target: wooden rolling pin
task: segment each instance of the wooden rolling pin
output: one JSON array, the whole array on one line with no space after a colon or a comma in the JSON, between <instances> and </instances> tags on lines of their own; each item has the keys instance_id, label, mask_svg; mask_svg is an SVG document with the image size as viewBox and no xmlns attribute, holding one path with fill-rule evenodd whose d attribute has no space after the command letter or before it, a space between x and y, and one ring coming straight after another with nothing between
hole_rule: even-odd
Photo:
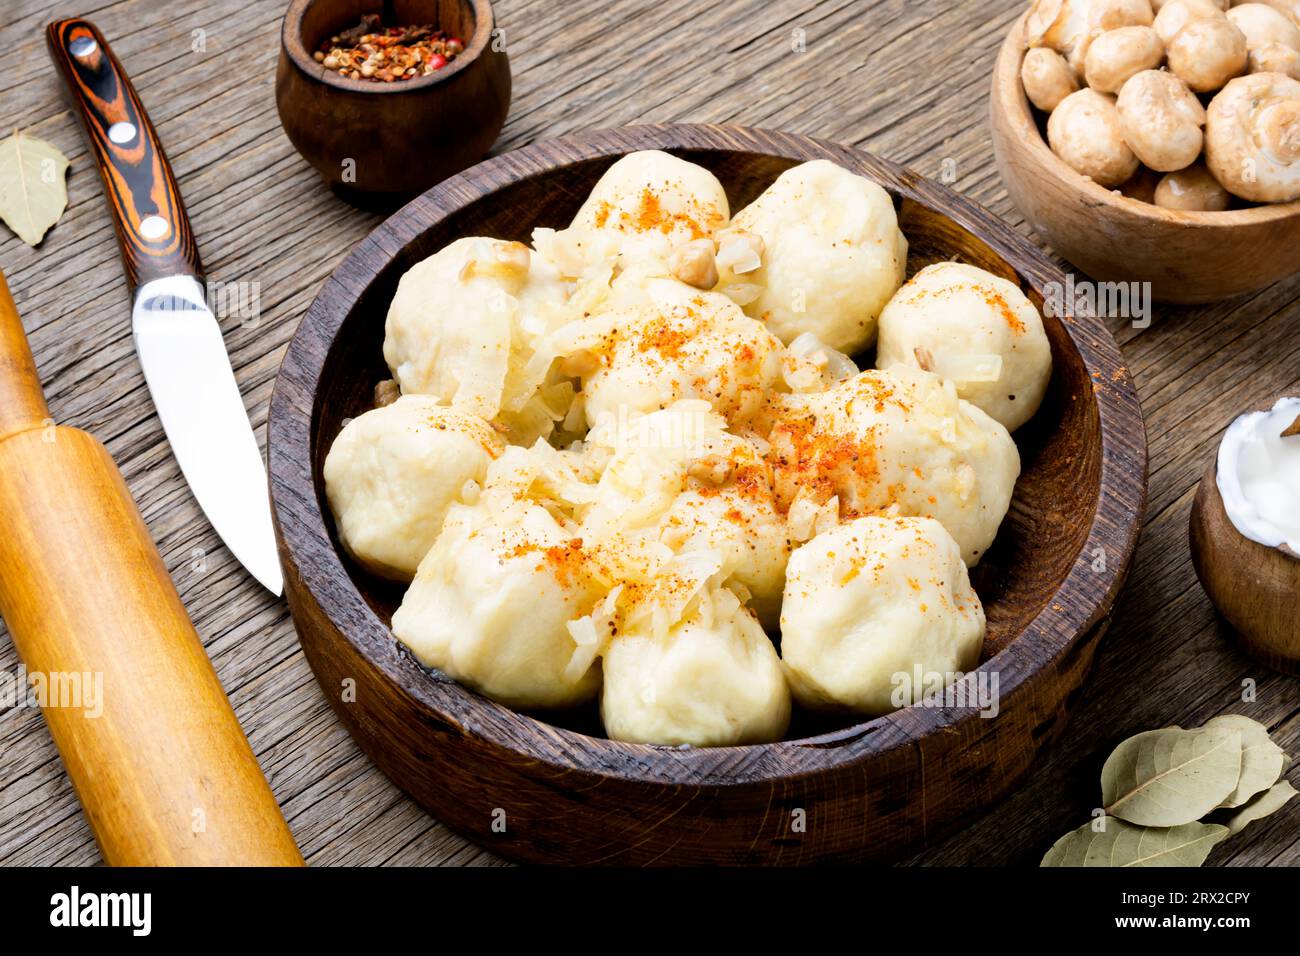
<instances>
[{"instance_id":1,"label":"wooden rolling pin","mask_svg":"<svg viewBox=\"0 0 1300 956\"><path fill-rule=\"evenodd\" d=\"M0 272L0 611L29 675L45 675L47 687L60 689L42 702L43 713L106 861L111 865L301 865L303 861L162 560L109 453L94 437L80 430L52 425L28 344L4 277Z\"/></svg>"}]
</instances>

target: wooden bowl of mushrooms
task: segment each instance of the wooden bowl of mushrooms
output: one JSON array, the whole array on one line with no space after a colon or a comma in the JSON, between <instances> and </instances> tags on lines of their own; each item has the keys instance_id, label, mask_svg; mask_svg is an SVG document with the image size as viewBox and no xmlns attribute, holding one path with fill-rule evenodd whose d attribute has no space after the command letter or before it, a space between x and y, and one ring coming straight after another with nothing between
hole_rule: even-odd
<instances>
[{"instance_id":1,"label":"wooden bowl of mushrooms","mask_svg":"<svg viewBox=\"0 0 1300 956\"><path fill-rule=\"evenodd\" d=\"M1256 290L1300 271L1296 249L1300 241L1300 0L1228 4L1230 0L1037 0L1006 38L996 66L991 98L993 142L999 168L1011 198L1036 232L1062 256L1099 281L1148 283L1155 299L1179 303L1207 302Z\"/></svg>"}]
</instances>

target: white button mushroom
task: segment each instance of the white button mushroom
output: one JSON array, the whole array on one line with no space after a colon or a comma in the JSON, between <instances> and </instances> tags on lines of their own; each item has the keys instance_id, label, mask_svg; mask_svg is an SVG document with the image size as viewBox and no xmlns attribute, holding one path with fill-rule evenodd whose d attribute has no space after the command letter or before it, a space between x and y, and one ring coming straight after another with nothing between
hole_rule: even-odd
<instances>
[{"instance_id":1,"label":"white button mushroom","mask_svg":"<svg viewBox=\"0 0 1300 956\"><path fill-rule=\"evenodd\" d=\"M1176 33L1166 46L1169 68L1195 92L1211 92L1219 89L1231 79L1245 73L1248 65L1248 48L1245 34L1228 19L1194 19Z\"/></svg>"},{"instance_id":2,"label":"white button mushroom","mask_svg":"<svg viewBox=\"0 0 1300 956\"><path fill-rule=\"evenodd\" d=\"M1232 8L1227 13L1227 18L1239 28L1246 37L1248 48L1253 51L1272 42L1280 42L1293 49L1300 50L1300 27L1285 14L1261 2L1248 2Z\"/></svg>"},{"instance_id":3,"label":"white button mushroom","mask_svg":"<svg viewBox=\"0 0 1300 956\"><path fill-rule=\"evenodd\" d=\"M1118 93L1128 79L1137 73L1158 67L1164 59L1164 44L1152 28L1144 26L1129 26L1109 31L1100 35L1091 44L1085 60L1085 76L1089 86L1102 93Z\"/></svg>"},{"instance_id":4,"label":"white button mushroom","mask_svg":"<svg viewBox=\"0 0 1300 956\"><path fill-rule=\"evenodd\" d=\"M1022 64L1021 79L1027 96L1034 106L1047 113L1052 112L1063 99L1080 88L1079 77L1060 54L1046 47L1037 47L1027 51Z\"/></svg>"},{"instance_id":5,"label":"white button mushroom","mask_svg":"<svg viewBox=\"0 0 1300 956\"><path fill-rule=\"evenodd\" d=\"M926 266L903 287L881 314L876 366L883 369L896 365L920 366L954 383L957 393L1012 431L1035 415L1051 375L1051 349L1038 310L1016 284L968 264L947 262Z\"/></svg>"},{"instance_id":6,"label":"white button mushroom","mask_svg":"<svg viewBox=\"0 0 1300 956\"><path fill-rule=\"evenodd\" d=\"M1170 0L1164 4L1155 18L1153 26L1160 38L1166 45L1189 23L1197 19L1226 19L1225 8L1214 0Z\"/></svg>"},{"instance_id":7,"label":"white button mushroom","mask_svg":"<svg viewBox=\"0 0 1300 956\"><path fill-rule=\"evenodd\" d=\"M1154 19L1154 13L1150 0L1091 0L1089 7L1089 26L1094 35L1128 26L1151 26Z\"/></svg>"},{"instance_id":8,"label":"white button mushroom","mask_svg":"<svg viewBox=\"0 0 1300 956\"><path fill-rule=\"evenodd\" d=\"M1087 53L1095 41L1108 32L1133 26L1150 27L1154 21L1154 13L1148 0L1091 0L1088 4L1088 30L1082 41L1076 44L1069 58L1070 64L1083 73Z\"/></svg>"},{"instance_id":9,"label":"white button mushroom","mask_svg":"<svg viewBox=\"0 0 1300 956\"><path fill-rule=\"evenodd\" d=\"M1035 0L1028 14L1025 28L1029 47L1045 47L1067 56L1081 42L1089 30L1089 0Z\"/></svg>"},{"instance_id":10,"label":"white button mushroom","mask_svg":"<svg viewBox=\"0 0 1300 956\"><path fill-rule=\"evenodd\" d=\"M1053 151L1075 171L1105 187L1115 187L1131 178L1138 168L1138 158L1125 141L1114 97L1089 89L1083 89L1065 98L1051 115L1048 122L1048 141Z\"/></svg>"},{"instance_id":11,"label":"white button mushroom","mask_svg":"<svg viewBox=\"0 0 1300 956\"><path fill-rule=\"evenodd\" d=\"M1249 55L1249 73L1279 73L1300 80L1300 52L1282 43L1269 43L1251 51Z\"/></svg>"},{"instance_id":12,"label":"white button mushroom","mask_svg":"<svg viewBox=\"0 0 1300 956\"><path fill-rule=\"evenodd\" d=\"M351 420L333 441L322 468L326 491L342 545L355 559L377 575L408 582L437 537L449 507L460 499L467 482L482 482L491 461L504 449L501 439L485 421L441 404L431 396L405 395L385 407L374 409Z\"/></svg>"},{"instance_id":13,"label":"white button mushroom","mask_svg":"<svg viewBox=\"0 0 1300 956\"><path fill-rule=\"evenodd\" d=\"M1300 80L1300 27L1281 11L1264 3L1252 2L1233 7L1228 13L1228 17L1246 36L1249 53L1248 71L1252 73L1279 72Z\"/></svg>"},{"instance_id":14,"label":"white button mushroom","mask_svg":"<svg viewBox=\"0 0 1300 956\"><path fill-rule=\"evenodd\" d=\"M892 198L880 185L826 160L801 164L781 174L771 186L733 218L734 227L762 238L764 249L761 266L744 277L760 289L758 296L744 306L746 314L763 322L784 343L810 331L829 347L851 355L874 343L878 313L906 278L907 242L899 228Z\"/></svg>"},{"instance_id":15,"label":"white button mushroom","mask_svg":"<svg viewBox=\"0 0 1300 956\"><path fill-rule=\"evenodd\" d=\"M921 518L862 517L818 535L795 551L790 560L782 614L782 656L795 698L808 707L882 715L921 697L914 678L919 670L923 685L944 682L977 666L985 632L985 614L970 582L956 542L938 522ZM912 687L914 693L899 693L903 687Z\"/></svg>"},{"instance_id":16,"label":"white button mushroom","mask_svg":"<svg viewBox=\"0 0 1300 956\"><path fill-rule=\"evenodd\" d=\"M1125 141L1147 167L1160 172L1168 172L1184 168L1195 162L1202 152L1205 110L1197 98L1178 77L1164 71L1148 70L1134 76L1125 84L1118 97L1117 108Z\"/></svg>"},{"instance_id":17,"label":"white button mushroom","mask_svg":"<svg viewBox=\"0 0 1300 956\"><path fill-rule=\"evenodd\" d=\"M1207 165L1218 181L1230 192L1244 199L1259 202L1289 202L1300 198L1300 81L1280 74L1258 73L1234 79L1212 101L1207 111L1206 148Z\"/></svg>"},{"instance_id":18,"label":"white button mushroom","mask_svg":"<svg viewBox=\"0 0 1300 956\"><path fill-rule=\"evenodd\" d=\"M1259 2L1276 10L1284 15L1296 25L1300 27L1300 0L1252 0L1252 2ZM1241 0L1234 0L1233 6L1242 5Z\"/></svg>"},{"instance_id":19,"label":"white button mushroom","mask_svg":"<svg viewBox=\"0 0 1300 956\"><path fill-rule=\"evenodd\" d=\"M1158 184L1153 198L1155 204L1164 208L1186 211L1222 211L1227 209L1231 202L1231 196L1202 163L1197 163L1184 169L1166 174Z\"/></svg>"},{"instance_id":20,"label":"white button mushroom","mask_svg":"<svg viewBox=\"0 0 1300 956\"><path fill-rule=\"evenodd\" d=\"M1149 0L1035 0L1025 24L1029 47L1046 47L1062 54L1077 72L1082 73L1089 46L1099 36L1108 31L1127 26L1151 26L1154 16Z\"/></svg>"}]
</instances>

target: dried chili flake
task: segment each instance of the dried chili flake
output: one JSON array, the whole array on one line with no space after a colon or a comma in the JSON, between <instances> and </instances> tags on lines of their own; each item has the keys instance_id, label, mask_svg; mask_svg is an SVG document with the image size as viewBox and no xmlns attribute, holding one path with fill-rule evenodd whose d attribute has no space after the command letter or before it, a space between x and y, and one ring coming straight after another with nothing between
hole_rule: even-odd
<instances>
[{"instance_id":1,"label":"dried chili flake","mask_svg":"<svg viewBox=\"0 0 1300 956\"><path fill-rule=\"evenodd\" d=\"M370 14L362 17L358 24L332 36L322 43L314 55L315 60L326 69L352 79L385 82L403 81L430 75L446 67L449 62L465 50L463 42L430 25L383 26L378 15Z\"/></svg>"}]
</instances>

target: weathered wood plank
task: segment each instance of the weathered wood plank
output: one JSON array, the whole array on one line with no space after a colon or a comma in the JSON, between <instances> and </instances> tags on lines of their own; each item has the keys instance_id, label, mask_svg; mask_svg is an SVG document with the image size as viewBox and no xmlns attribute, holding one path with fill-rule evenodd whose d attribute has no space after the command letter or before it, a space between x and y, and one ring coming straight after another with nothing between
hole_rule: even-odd
<instances>
[{"instance_id":1,"label":"weathered wood plank","mask_svg":"<svg viewBox=\"0 0 1300 956\"><path fill-rule=\"evenodd\" d=\"M172 157L212 279L260 283L262 315L253 328L222 322L247 406L260 431L283 347L325 277L379 218L347 207L323 188L280 131L271 88L282 2L174 0L163 14L151 0L11 0L0 13L0 95L4 127L26 127L58 144L73 160L68 214L37 251L0 230L0 264L17 296L55 417L105 439L131 487L310 863L479 864L496 860L418 811L365 760L334 718L300 654L286 611L247 578L203 520L170 456L131 347L125 287L97 179L44 50L43 23L73 13L95 18L130 71ZM734 122L789 130L858 145L937 177L946 159L956 162L956 188L1027 232L997 178L986 128L987 81L999 42L1024 4L1019 0L798 0L695 5L685 0L550 3L545 0L503 0L496 5L516 73L513 111L495 152L580 129L652 121ZM1116 741L1137 730L1239 710L1266 720L1292 752L1300 751L1300 688L1255 666L1236 651L1197 583L1187 554L1186 528L1194 487L1232 415L1300 388L1293 326L1300 303L1300 279L1243 299L1194 309L1157 308L1150 329L1111 322L1144 401L1151 448L1151 507L1133 576L1075 719L1058 747L1012 800L912 863L1033 863L1056 836L1083 820L1096 797L1099 765ZM93 863L99 857L38 712L21 708L0 713L0 863ZM1223 847L1211 860L1233 865L1300 864L1300 806L1293 806ZM17 669L13 647L2 637L0 671ZM1257 680L1257 701L1241 703L1241 681ZM206 51L193 51L194 30L205 30ZM796 29L804 30L805 53L791 50Z\"/></svg>"}]
</instances>

